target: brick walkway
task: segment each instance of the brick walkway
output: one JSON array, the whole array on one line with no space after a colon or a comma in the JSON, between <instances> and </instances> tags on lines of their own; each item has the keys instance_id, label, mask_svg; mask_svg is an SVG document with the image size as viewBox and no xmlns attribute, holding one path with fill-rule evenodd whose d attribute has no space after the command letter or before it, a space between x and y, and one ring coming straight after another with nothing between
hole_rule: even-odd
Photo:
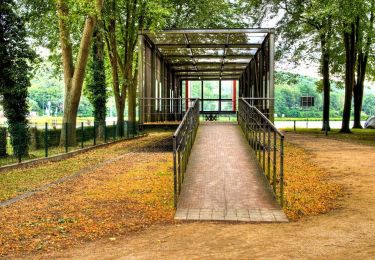
<instances>
[{"instance_id":1,"label":"brick walkway","mask_svg":"<svg viewBox=\"0 0 375 260\"><path fill-rule=\"evenodd\" d=\"M180 197L179 198L175 219L182 220L219 220L238 221L261 222L283 222L287 221L285 214L281 211L278 205L263 181L257 166L257 163L252 154L244 136L239 126L233 123L202 123L199 127L195 143L193 147Z\"/></svg>"}]
</instances>

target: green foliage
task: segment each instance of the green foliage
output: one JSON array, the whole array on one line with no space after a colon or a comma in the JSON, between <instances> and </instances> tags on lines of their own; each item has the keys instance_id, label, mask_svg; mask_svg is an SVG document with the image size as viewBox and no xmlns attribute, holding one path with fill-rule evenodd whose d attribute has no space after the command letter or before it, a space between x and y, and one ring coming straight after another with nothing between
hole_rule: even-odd
<instances>
[{"instance_id":1,"label":"green foliage","mask_svg":"<svg viewBox=\"0 0 375 260\"><path fill-rule=\"evenodd\" d=\"M1 104L3 107L5 116L8 121L11 138L14 154L18 157L28 154L28 140L29 142L27 119L28 110L27 97L28 94L27 89L30 85L29 77L28 73L30 70L29 62L36 56L28 45L26 39L26 30L22 18L15 13L16 5L14 1L10 0L5 0L0 3L1 22L0 20L0 86Z\"/></svg>"},{"instance_id":2,"label":"green foliage","mask_svg":"<svg viewBox=\"0 0 375 260\"><path fill-rule=\"evenodd\" d=\"M369 94L364 97L363 106L362 110L368 115L375 115L375 95L373 94Z\"/></svg>"},{"instance_id":3,"label":"green foliage","mask_svg":"<svg viewBox=\"0 0 375 260\"><path fill-rule=\"evenodd\" d=\"M41 149L45 147L45 129L31 128L30 133L32 140L34 140L34 149ZM76 130L76 140L79 144L82 140L85 142L94 139L94 126L86 126L82 129L79 125ZM56 147L60 145L61 129L53 128L48 130L48 147ZM107 138L112 137L116 128L115 124L106 126Z\"/></svg>"},{"instance_id":4,"label":"green foliage","mask_svg":"<svg viewBox=\"0 0 375 260\"><path fill-rule=\"evenodd\" d=\"M166 28L172 29L185 28L195 29L208 28L237 28L246 26L245 20L240 18L243 14L238 3L234 1L220 0L199 0L201 1L193 0L171 0L167 1L170 11L171 9L170 15L167 19Z\"/></svg>"},{"instance_id":5,"label":"green foliage","mask_svg":"<svg viewBox=\"0 0 375 260\"><path fill-rule=\"evenodd\" d=\"M275 112L280 118L283 114L286 117L292 117L296 118L309 117L319 118L322 114L322 99L321 92L317 86L317 80L313 78L296 74L281 72L277 72L275 79ZM343 104L343 92L335 81L331 83L332 89L331 91L330 112L331 117L336 117L341 116ZM315 96L315 106L307 110L303 110L300 106L300 96Z\"/></svg>"},{"instance_id":6,"label":"green foliage","mask_svg":"<svg viewBox=\"0 0 375 260\"><path fill-rule=\"evenodd\" d=\"M106 104L107 100L106 81L105 69L104 56L104 45L100 30L97 25L94 32L93 43L91 56L92 58L89 65L89 82L85 90L87 96L90 102L94 108L94 115L95 121L100 122L104 122L106 117Z\"/></svg>"}]
</instances>

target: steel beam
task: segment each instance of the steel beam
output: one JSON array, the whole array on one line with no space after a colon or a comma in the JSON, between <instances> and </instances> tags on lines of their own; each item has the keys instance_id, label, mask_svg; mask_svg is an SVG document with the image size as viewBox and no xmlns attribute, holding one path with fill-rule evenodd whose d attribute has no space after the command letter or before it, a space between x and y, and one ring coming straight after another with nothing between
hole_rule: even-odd
<instances>
[{"instance_id":1,"label":"steel beam","mask_svg":"<svg viewBox=\"0 0 375 260\"><path fill-rule=\"evenodd\" d=\"M170 30L163 30L156 33L162 34L177 34L181 33L194 34L201 34L208 33L215 34L213 33L224 34L226 33L230 34L237 33L235 34L242 33L274 33L276 29L272 28L255 28L237 29L233 29L227 28L229 29L183 29L179 30L174 29ZM138 34L153 34L156 32L153 32L149 30L143 30L138 32L140 33Z\"/></svg>"},{"instance_id":2,"label":"steel beam","mask_svg":"<svg viewBox=\"0 0 375 260\"><path fill-rule=\"evenodd\" d=\"M261 47L261 44L155 44L156 47L161 48L196 48L215 49L222 49L226 47L227 48L240 48L257 49Z\"/></svg>"}]
</instances>

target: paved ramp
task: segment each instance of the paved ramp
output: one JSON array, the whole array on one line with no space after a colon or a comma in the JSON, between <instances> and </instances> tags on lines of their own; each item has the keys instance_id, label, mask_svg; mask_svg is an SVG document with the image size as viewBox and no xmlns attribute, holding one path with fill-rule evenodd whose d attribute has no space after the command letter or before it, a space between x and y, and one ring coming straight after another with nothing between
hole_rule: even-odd
<instances>
[{"instance_id":1,"label":"paved ramp","mask_svg":"<svg viewBox=\"0 0 375 260\"><path fill-rule=\"evenodd\" d=\"M191 153L184 181L178 203L175 219L184 220L219 220L238 221L261 222L284 222L288 220L285 215L280 209L274 198L263 180L256 161L246 140L239 126L234 123L203 123L199 127L195 143Z\"/></svg>"}]
</instances>

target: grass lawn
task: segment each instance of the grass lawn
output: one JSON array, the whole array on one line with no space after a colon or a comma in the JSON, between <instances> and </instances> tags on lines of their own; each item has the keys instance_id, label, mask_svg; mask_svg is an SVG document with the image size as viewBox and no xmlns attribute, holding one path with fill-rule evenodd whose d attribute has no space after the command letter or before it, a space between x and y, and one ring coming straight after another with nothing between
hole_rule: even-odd
<instances>
[{"instance_id":1,"label":"grass lawn","mask_svg":"<svg viewBox=\"0 0 375 260\"><path fill-rule=\"evenodd\" d=\"M324 131L321 131L321 129L315 129L299 128L295 131L294 132L292 128L286 128L288 129L283 129L287 132L291 132L299 134L306 134L311 135L315 137L321 137L344 141L349 142L374 146L375 144L375 129L352 129L352 133L351 134L347 134L339 133L339 129L332 129L328 134L326 137Z\"/></svg>"},{"instance_id":2,"label":"grass lawn","mask_svg":"<svg viewBox=\"0 0 375 260\"><path fill-rule=\"evenodd\" d=\"M151 144L161 136L158 135L152 135L151 137L125 141L112 145L109 147L100 148L75 156L75 157L57 162L48 162L24 168L4 172L0 172L0 201L4 201L23 193L34 189L44 184L50 183L63 177L71 175L85 168L98 164L122 154L133 149L139 149ZM59 149L58 152L62 152Z\"/></svg>"}]
</instances>

